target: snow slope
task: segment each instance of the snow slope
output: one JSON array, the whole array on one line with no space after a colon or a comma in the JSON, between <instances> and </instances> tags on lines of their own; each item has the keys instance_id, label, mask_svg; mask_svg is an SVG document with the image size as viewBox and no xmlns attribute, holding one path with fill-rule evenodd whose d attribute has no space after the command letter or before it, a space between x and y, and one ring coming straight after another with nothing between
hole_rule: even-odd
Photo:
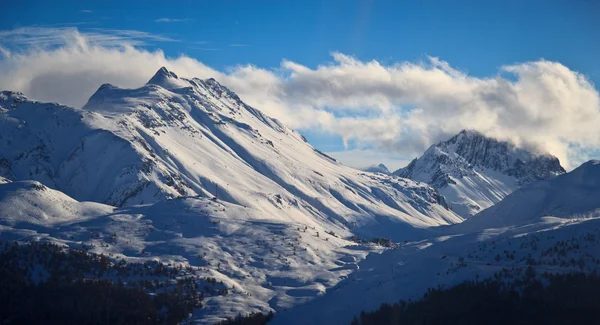
<instances>
[{"instance_id":1,"label":"snow slope","mask_svg":"<svg viewBox=\"0 0 600 325\"><path fill-rule=\"evenodd\" d=\"M498 277L507 281L518 276L522 276L530 264L538 274L545 272L557 273L575 271L600 272L600 260L597 255L600 250L600 213L596 212L585 217L568 219L546 218L538 223L526 226L497 229L455 236L441 236L424 241L407 243L398 248L368 255L366 259L358 263L357 270L326 293L305 304L288 311L281 312L268 324L316 324L346 325L363 310L368 311L376 310L383 303L393 303L399 300L419 299L430 287L444 286L448 287L469 280Z\"/></svg>"},{"instance_id":2,"label":"snow slope","mask_svg":"<svg viewBox=\"0 0 600 325\"><path fill-rule=\"evenodd\" d=\"M392 303L402 299L416 299L422 296L428 288L440 285L449 286L468 280L496 277L507 281L521 275L531 266L537 273L550 272L569 272L573 271L600 272L600 187L600 161L589 161L573 171L548 180L530 184L516 191L497 204L460 224L436 229L438 233L428 239L405 243L398 248L368 255L366 259L358 263L356 271L322 296L290 311L279 313L272 323L277 324L349 324L353 316L364 310L377 309L382 302Z\"/></svg>"},{"instance_id":3,"label":"snow slope","mask_svg":"<svg viewBox=\"0 0 600 325\"><path fill-rule=\"evenodd\" d=\"M152 204L117 208L96 203L78 202L63 194L32 181L0 183L0 240L47 240L115 257L122 256L134 261L159 260L166 264L190 266L197 278L215 277L229 292L225 294L201 288L207 297L205 308L195 311L193 323L211 324L225 317L253 311L277 310L273 324L348 324L353 316L363 310L375 309L383 302L418 298L431 286L455 284L465 280L490 277L497 273L508 279L532 264L538 272L597 271L600 266L600 201L592 200L599 186L597 175L600 163L592 161L565 175L543 182L548 193L589 193L593 196L576 195L584 204L572 199L564 202L558 215L533 218L526 215L514 225L475 230L466 229L457 232L458 225L431 230L428 239L404 242L392 249L348 241L326 227L285 220L266 219L261 210L207 198L193 197L177 198ZM554 204L553 196L548 198L543 204ZM528 193L528 186L510 196L507 200L522 191Z\"/></svg>"},{"instance_id":4,"label":"snow slope","mask_svg":"<svg viewBox=\"0 0 600 325\"><path fill-rule=\"evenodd\" d=\"M451 227L452 231L457 232L476 231L489 228L498 228L538 222L542 217L550 216L563 218L588 212L595 209L600 208L600 160L591 160L570 172L550 179L529 184L517 190L495 205L485 210L462 223Z\"/></svg>"},{"instance_id":5,"label":"snow slope","mask_svg":"<svg viewBox=\"0 0 600 325\"><path fill-rule=\"evenodd\" d=\"M15 240L24 241L45 240L113 257L123 257L133 261L159 260L168 265L190 267L201 284L205 278L215 278L229 292L225 294L202 287L197 288L206 296L205 307L196 311L192 318L196 324L212 324L225 318L256 311L282 311L314 298L343 279L356 268L356 262L363 259L369 252L380 251L382 247L358 245L342 238L327 228L287 220L279 221L266 218L261 210L212 199L195 197L178 198L147 205L117 208L97 203L79 202L60 192L50 189L34 180L0 184L0 241Z\"/></svg>"},{"instance_id":6,"label":"snow slope","mask_svg":"<svg viewBox=\"0 0 600 325\"><path fill-rule=\"evenodd\" d=\"M400 240L420 235L422 228L459 222L463 219L447 209L443 200L434 189L424 184L380 174L364 173L345 166L310 146L301 135L242 102L238 96L212 79L183 79L162 68L140 89L121 89L108 84L102 85L82 109L32 101L18 93L0 92L0 172L11 180L36 180L51 188L59 190L79 201L93 201L121 207L149 203L180 196L218 197L223 201L260 210L265 218L281 221L301 222L312 225L328 225L332 230L345 235L356 233L367 237L384 236Z\"/></svg>"},{"instance_id":7,"label":"snow slope","mask_svg":"<svg viewBox=\"0 0 600 325\"><path fill-rule=\"evenodd\" d=\"M0 183L0 214L2 218L2 223L6 225L14 226L18 223L23 222L49 227L66 222L81 220L86 220L91 217L110 213L114 208L100 204L91 202L81 203L58 191L51 189L36 181L19 181L15 182Z\"/></svg>"},{"instance_id":8,"label":"snow slope","mask_svg":"<svg viewBox=\"0 0 600 325\"><path fill-rule=\"evenodd\" d=\"M539 155L515 147L509 143L489 138L475 131L463 130L452 138L432 146L419 158L412 161L409 165L394 172L394 175L430 184L442 194L455 212L463 217L467 218L495 204L519 187L536 181L550 178L565 172L557 158L546 154Z\"/></svg>"}]
</instances>

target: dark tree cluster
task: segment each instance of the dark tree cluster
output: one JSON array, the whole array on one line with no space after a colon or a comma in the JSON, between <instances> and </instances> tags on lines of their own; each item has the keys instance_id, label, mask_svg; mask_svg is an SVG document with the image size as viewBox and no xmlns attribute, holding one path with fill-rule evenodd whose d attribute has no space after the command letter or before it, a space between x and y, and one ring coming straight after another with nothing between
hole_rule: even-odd
<instances>
[{"instance_id":1,"label":"dark tree cluster","mask_svg":"<svg viewBox=\"0 0 600 325\"><path fill-rule=\"evenodd\" d=\"M507 282L495 279L465 282L448 289L441 288L429 290L420 300L407 302L403 301L392 304L382 304L378 310L371 312L363 312L352 320L352 325L451 324L477 325L482 324L600 324L600 295L596 294L600 291L600 278L597 274L573 273L536 276L534 268L528 267L520 281Z\"/></svg>"},{"instance_id":2,"label":"dark tree cluster","mask_svg":"<svg viewBox=\"0 0 600 325\"><path fill-rule=\"evenodd\" d=\"M394 243L393 243L391 239L387 238L378 238L376 237L371 240L372 243L382 246L387 247L392 247Z\"/></svg>"},{"instance_id":3,"label":"dark tree cluster","mask_svg":"<svg viewBox=\"0 0 600 325\"><path fill-rule=\"evenodd\" d=\"M217 325L264 325L272 319L274 315L272 311L266 314L266 315L260 312L254 312L244 316L239 315L239 316L214 324Z\"/></svg>"},{"instance_id":4,"label":"dark tree cluster","mask_svg":"<svg viewBox=\"0 0 600 325\"><path fill-rule=\"evenodd\" d=\"M177 324L186 319L193 310L202 306L203 295L198 293L196 279L189 277L174 277L183 270L166 266L159 262L137 263L126 263L125 259L114 262L105 256L69 249L49 243L33 242L25 244L9 242L0 244L0 317L0 324Z\"/></svg>"}]
</instances>

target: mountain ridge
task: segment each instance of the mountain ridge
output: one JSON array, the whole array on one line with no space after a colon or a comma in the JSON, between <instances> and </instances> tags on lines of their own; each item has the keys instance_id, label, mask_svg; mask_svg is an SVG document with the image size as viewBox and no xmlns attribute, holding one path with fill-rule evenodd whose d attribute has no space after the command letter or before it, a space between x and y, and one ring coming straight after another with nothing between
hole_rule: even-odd
<instances>
[{"instance_id":1,"label":"mountain ridge","mask_svg":"<svg viewBox=\"0 0 600 325\"><path fill-rule=\"evenodd\" d=\"M517 147L510 143L487 137L479 132L471 130L463 130L449 139L433 145L420 157L413 160L405 167L394 171L393 175L427 183L438 189L457 213L464 217L469 217L482 210L491 206L519 187L533 182L550 178L565 173L564 169L557 158L548 154L536 154Z\"/></svg>"},{"instance_id":2,"label":"mountain ridge","mask_svg":"<svg viewBox=\"0 0 600 325\"><path fill-rule=\"evenodd\" d=\"M388 168L385 164L381 163L380 164L372 165L361 169L364 171L371 172L376 172L386 174L391 174L390 170Z\"/></svg>"},{"instance_id":3,"label":"mountain ridge","mask_svg":"<svg viewBox=\"0 0 600 325\"><path fill-rule=\"evenodd\" d=\"M23 96L15 100L0 100L0 107L9 107L0 111L5 121L12 121L0 133L0 159L4 159L7 173L14 180L33 179L73 197L79 201L93 201L120 207L152 203L171 198L195 196L212 198L218 195L219 199L234 204L262 209L268 218L296 220L313 223L326 222L339 231L355 228L362 229L367 237L385 230L390 237L403 238L411 233L411 228L423 228L460 222L461 218L445 207L443 199L433 188L407 180L366 173L344 166L311 146L300 134L243 102L237 95L213 79L184 79L162 67L147 83L138 89L123 89L107 84L101 85L81 110L56 104L35 102Z\"/></svg>"},{"instance_id":4,"label":"mountain ridge","mask_svg":"<svg viewBox=\"0 0 600 325\"><path fill-rule=\"evenodd\" d=\"M600 160L589 160L570 172L545 180L528 184L511 193L499 203L479 213L458 225L450 226L451 232L478 231L489 228L498 228L521 225L538 222L544 217L568 218L600 209L597 199L600 195Z\"/></svg>"}]
</instances>

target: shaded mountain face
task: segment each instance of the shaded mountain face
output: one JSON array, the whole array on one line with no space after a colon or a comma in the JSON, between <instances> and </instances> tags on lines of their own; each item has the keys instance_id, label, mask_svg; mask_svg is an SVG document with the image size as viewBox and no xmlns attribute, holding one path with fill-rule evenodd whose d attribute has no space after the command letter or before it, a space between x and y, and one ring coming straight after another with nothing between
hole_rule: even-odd
<instances>
[{"instance_id":1,"label":"shaded mountain face","mask_svg":"<svg viewBox=\"0 0 600 325\"><path fill-rule=\"evenodd\" d=\"M497 203L514 190L526 184L550 178L566 172L556 157L546 154L539 155L516 147L507 142L495 140L475 131L464 130L448 140L432 146L419 158L412 161L409 165L394 172L394 175L430 184L437 189L444 195L455 212L464 217L469 217Z\"/></svg>"},{"instance_id":2,"label":"shaded mountain face","mask_svg":"<svg viewBox=\"0 0 600 325\"><path fill-rule=\"evenodd\" d=\"M34 180L62 192L79 201L92 201L120 207L151 203L183 196L214 197L235 205L260 209L266 219L295 221L307 224L327 224L338 233L358 228L365 236L380 236L404 238L413 229L459 222L463 219L449 210L436 190L428 185L381 174L365 173L342 165L332 158L314 148L298 133L243 102L237 95L213 79L184 79L162 67L147 84L137 89L122 89L109 84L102 85L82 109L30 100L20 93L0 92L0 118L4 122L0 132L0 176L8 180Z\"/></svg>"},{"instance_id":3,"label":"shaded mountain face","mask_svg":"<svg viewBox=\"0 0 600 325\"><path fill-rule=\"evenodd\" d=\"M553 217L560 218L581 217L585 214L597 211L600 207L600 160L591 160L570 172L556 177L526 185L512 193L497 204L485 210L459 225L455 225L451 229L458 232L469 232L492 228L510 227L540 222L542 217Z\"/></svg>"},{"instance_id":4,"label":"shaded mountain face","mask_svg":"<svg viewBox=\"0 0 600 325\"><path fill-rule=\"evenodd\" d=\"M381 163L377 165L372 165L361 170L365 171L370 172L387 174L391 174L391 173L387 167L387 166L382 163Z\"/></svg>"}]
</instances>

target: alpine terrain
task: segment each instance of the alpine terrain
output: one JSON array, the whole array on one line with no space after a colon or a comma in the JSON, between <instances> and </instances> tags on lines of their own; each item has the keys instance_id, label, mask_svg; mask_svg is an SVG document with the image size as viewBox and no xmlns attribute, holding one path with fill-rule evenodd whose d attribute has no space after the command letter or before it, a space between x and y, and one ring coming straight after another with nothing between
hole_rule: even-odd
<instances>
[{"instance_id":1,"label":"alpine terrain","mask_svg":"<svg viewBox=\"0 0 600 325\"><path fill-rule=\"evenodd\" d=\"M550 178L565 173L564 169L557 158L548 154L538 154L516 147L510 143L487 137L476 131L464 130L448 140L431 146L423 155L405 167L395 171L394 175L429 184L437 189L445 198L453 211L465 218L469 217L493 205L518 188L526 184Z\"/></svg>"},{"instance_id":2,"label":"alpine terrain","mask_svg":"<svg viewBox=\"0 0 600 325\"><path fill-rule=\"evenodd\" d=\"M58 293L54 286L59 282L71 292L96 289L95 299L80 302L94 306L95 316L78 312L77 318L109 323L113 316L137 322L127 311L144 311L142 320L171 323L213 324L238 315L275 312L272 324L349 324L356 314L399 299L417 299L431 287L484 278L510 279L537 271L593 273L600 265L599 214L600 164L593 160L566 174L555 157L535 154L468 130L434 146L408 166L388 176L384 165L366 172L347 167L311 146L302 135L243 102L237 95L213 79L184 79L162 67L145 85L136 89L123 89L107 84L101 86L82 109L32 100L17 92L0 91L0 257L3 261L0 296L11 297L15 276L34 297ZM19 302L0 311L20 308L15 323L27 317L34 301L21 294ZM117 284L120 314L104 312L112 291L102 280ZM63 295L56 297L58 307L68 310L73 302ZM74 284L71 271L81 280Z\"/></svg>"},{"instance_id":3,"label":"alpine terrain","mask_svg":"<svg viewBox=\"0 0 600 325\"><path fill-rule=\"evenodd\" d=\"M369 172L380 173L387 174L391 174L391 173L387 167L387 166L382 163L381 163L377 165L373 165L365 168L362 170Z\"/></svg>"},{"instance_id":4,"label":"alpine terrain","mask_svg":"<svg viewBox=\"0 0 600 325\"><path fill-rule=\"evenodd\" d=\"M184 79L162 67L145 85L137 89L123 89L107 84L101 86L82 109L32 100L17 92L2 91L0 98L0 240L47 240L96 253L146 260L157 259L173 265L189 266L197 278L216 278L228 290L206 291L206 306L193 318L205 323L253 311L283 310L321 294L349 274L369 252L382 250L384 246L363 242L379 236L399 241L423 238L432 226L449 225L463 220L445 205L444 198L429 185L382 174L367 173L347 167L314 148L297 132L244 103L238 96L213 79Z\"/></svg>"},{"instance_id":5,"label":"alpine terrain","mask_svg":"<svg viewBox=\"0 0 600 325\"><path fill-rule=\"evenodd\" d=\"M357 270L323 295L306 304L279 314L273 320L273 324L350 324L354 315L358 316L361 311L375 310L383 303L391 304L401 299L405 301L420 299L429 289L440 286L448 288L466 281L478 281L493 279L508 283L527 277L532 278L549 274L587 273L594 274L600 270L600 200L600 162L592 160L569 172L550 179L528 184L508 195L502 201L459 224L448 227L441 227L428 239L403 243L396 249L387 250L380 254L371 254L364 260L358 263ZM573 297L579 305L587 298ZM433 315L435 319L444 321L444 315Z\"/></svg>"}]
</instances>

